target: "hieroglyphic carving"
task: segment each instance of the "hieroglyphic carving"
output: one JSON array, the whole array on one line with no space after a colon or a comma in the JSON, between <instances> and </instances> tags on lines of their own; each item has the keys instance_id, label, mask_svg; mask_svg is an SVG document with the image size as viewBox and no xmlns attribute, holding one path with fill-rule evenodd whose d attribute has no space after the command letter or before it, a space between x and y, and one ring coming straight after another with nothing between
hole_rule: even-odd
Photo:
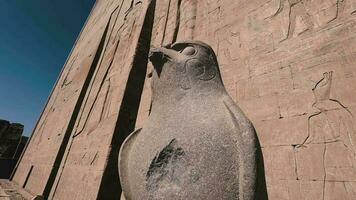
<instances>
[{"instance_id":1,"label":"hieroglyphic carving","mask_svg":"<svg viewBox=\"0 0 356 200\"><path fill-rule=\"evenodd\" d=\"M134 0L123 0L118 2L114 8L112 8L107 27L107 33L103 46L103 50L98 59L97 66L90 83L73 130L71 139L62 163L62 167L55 183L54 199L61 199L66 197L67 193L62 191L67 191L74 187L79 187L79 191L84 192L84 188L95 185L95 189L91 190L90 198L107 199L106 197L116 197L118 193L113 194L106 192L120 189L117 171L111 166L115 165L115 160L111 159L112 155L116 155L121 141L125 136L125 129L131 130L131 123L134 123L135 116L133 107L140 95L135 93L140 92L141 78L146 73L145 64L145 57L148 53L150 32L151 28L150 22L154 3ZM77 182L72 180L69 176L81 176L83 180ZM92 173L101 178L93 180ZM79 167L80 171L74 173ZM125 125L118 125L121 123Z\"/></svg>"},{"instance_id":2,"label":"hieroglyphic carving","mask_svg":"<svg viewBox=\"0 0 356 200\"><path fill-rule=\"evenodd\" d=\"M270 19L273 19L277 17L283 12L287 13L287 15L288 23L286 28L282 28L282 29L284 33L284 37L280 39L282 41L287 39L293 36L296 36L312 28L313 24L309 14L307 12L304 5L303 0L279 0L279 4L278 8L275 13L271 16L267 17Z\"/></svg>"},{"instance_id":3,"label":"hieroglyphic carving","mask_svg":"<svg viewBox=\"0 0 356 200\"><path fill-rule=\"evenodd\" d=\"M96 128L100 121L109 116L109 109L112 101L114 101L112 94L112 77L119 68L119 73L122 73L122 66L115 65L115 70L113 73L113 69L114 58L121 40L129 37L135 24L136 19L142 6L142 1L131 1L131 4L126 3L125 5L123 0L122 3L113 11L110 32L108 36L104 50L101 56L99 64L93 80L91 84L91 88L88 93L77 125L76 132L73 136L74 138L78 135L87 127L87 134L90 134L91 130Z\"/></svg>"},{"instance_id":4,"label":"hieroglyphic carving","mask_svg":"<svg viewBox=\"0 0 356 200\"><path fill-rule=\"evenodd\" d=\"M317 83L313 89L313 93L315 97L315 103L311 106L317 110L309 116L309 135L304 144L314 144L336 142L342 142L343 146L347 148L349 152L356 156L356 131L353 124L354 119L352 113L342 103L337 100L330 98L331 87L333 71L323 73L324 77L320 80Z\"/></svg>"},{"instance_id":5,"label":"hieroglyphic carving","mask_svg":"<svg viewBox=\"0 0 356 200\"><path fill-rule=\"evenodd\" d=\"M313 1L309 0L305 0L304 4L307 11L313 18L313 21L320 27L338 18L342 14L344 7L344 2L348 0L334 0L330 1L316 0Z\"/></svg>"},{"instance_id":6,"label":"hieroglyphic carving","mask_svg":"<svg viewBox=\"0 0 356 200\"><path fill-rule=\"evenodd\" d=\"M78 135L82 132L88 121L91 117L93 119L92 115L93 107L98 103L97 100L99 96L99 93L106 92L107 94L111 86L105 80L107 76L109 70L112 64L112 60L115 53L113 50L116 50L119 40L111 41L111 40L118 16L121 10L124 1L123 0L119 7L118 7L113 11L109 20L110 32L106 38L104 50L99 61L97 69L94 73L93 78L94 81L91 82L88 93L84 101L84 109L80 111L78 122L76 126L74 137ZM99 86L94 88L95 81L98 81ZM98 114L95 121L98 123ZM107 58L108 54L112 58ZM91 94L95 92L97 94ZM107 55L107 51L109 52ZM103 100L102 98L99 100ZM100 115L99 116L101 119Z\"/></svg>"},{"instance_id":7,"label":"hieroglyphic carving","mask_svg":"<svg viewBox=\"0 0 356 200\"><path fill-rule=\"evenodd\" d=\"M354 15L356 12L356 1L354 0L343 0L346 1L344 5L344 12L345 14Z\"/></svg>"},{"instance_id":8,"label":"hieroglyphic carving","mask_svg":"<svg viewBox=\"0 0 356 200\"><path fill-rule=\"evenodd\" d=\"M266 18L268 20L276 20L281 22L286 18L288 22L287 25L283 25L282 29L284 37L279 41L283 41L292 37L295 37L304 33L305 32L314 28L321 27L333 21L342 15L345 6L344 4L346 0L334 0L330 1L318 0L310 1L312 0L278 0L278 7L274 13Z\"/></svg>"},{"instance_id":9,"label":"hieroglyphic carving","mask_svg":"<svg viewBox=\"0 0 356 200\"><path fill-rule=\"evenodd\" d=\"M18 165L17 171L12 179L22 187L26 181L26 189L31 192L37 194L45 193L48 195L53 179L56 174L58 169L58 165L61 160L72 128L84 96L93 71L95 67L95 60L96 54L100 55L101 49L99 47L105 31L106 23L108 19L108 14L102 12L107 8L107 3L99 1L96 5L92 13L94 16L87 21L87 25L83 30L73 49L71 54L63 69L52 94L49 99L45 109L34 131L33 136L23 155L22 161ZM101 25L94 26L95 22ZM29 174L30 170L33 173Z\"/></svg>"},{"instance_id":10,"label":"hieroglyphic carving","mask_svg":"<svg viewBox=\"0 0 356 200\"><path fill-rule=\"evenodd\" d=\"M347 112L355 113L354 99L352 95L354 79L354 32L356 0L263 0L255 1L217 0L195 1L183 0L158 0L153 13L154 17L154 28L148 28L147 33L152 31L151 45L156 47L184 39L193 39L209 43L217 53L223 81L229 94L236 97L253 121L260 121L259 134L269 138L267 142L263 139L264 151L269 152L272 145L276 152L284 151L284 145L291 145L287 149L294 147L296 157L289 153L284 156L271 156L270 162L281 164L280 170L271 170L272 166L267 166L270 199L321 199L316 197L298 198L292 196L298 189L312 191L317 195L323 187L325 199L331 198L330 190L341 186L331 184L344 184L347 192L352 193L356 186L353 181L355 175L350 163L354 162L352 115ZM123 94L126 93L130 102L140 96L138 92L133 95L139 84L127 88L123 87L127 81L128 67L135 53L132 47L147 40L137 42L132 36L139 27L138 15L146 1L132 0L99 0L92 15L78 42L78 47L72 53L58 82L61 89L55 90L37 127L33 139L25 156L26 166L19 165L19 175L14 177L21 185L29 172L31 172L25 188L31 191L41 191L40 184L47 177L40 177L46 169L37 167L39 163L50 166L51 158L68 125L64 121L70 118L74 99L81 91L80 84L87 74L77 69L87 69L91 64L99 38L102 34L98 29L105 29L109 16L118 5L125 4L120 15L111 18L103 49L99 56L99 60L80 109L73 133L73 144L65 160L58 190L72 195L79 191L92 191L96 189L82 189L88 186L95 188L93 183L102 177L99 173L106 157L108 149L112 147L110 140L113 135L120 135L122 131L113 130L116 123L121 123L124 128L135 122L135 115L122 115L122 119L115 122ZM334 66L338 67L337 79L333 79L332 91L330 95L341 101L331 99L312 104L310 85L304 76L313 77L324 71L335 70ZM147 79L141 101L145 113L138 114L136 125L141 127L150 110L150 79ZM71 177L80 176L83 181L70 187ZM80 198L95 197L92 192L72 196ZM125 104L120 110L130 111L133 106ZM284 176L290 170L298 176ZM303 142L306 134L310 135L303 145L297 145ZM95 173L96 180L91 179L88 175ZM313 162L307 162L305 157L311 157ZM278 182L277 177L283 177L283 183ZM135 57L134 62L146 60ZM62 192L57 198L65 199ZM278 191L277 197L272 195L274 191ZM284 75L290 70L291 76ZM149 64L148 69L153 67Z\"/></svg>"},{"instance_id":11,"label":"hieroglyphic carving","mask_svg":"<svg viewBox=\"0 0 356 200\"><path fill-rule=\"evenodd\" d=\"M240 32L236 26L227 26L229 27L224 27L219 31L216 33L219 38L219 49L218 53L220 62L223 61L223 62L226 60L228 64L239 59L243 56L242 45L241 37L240 36ZM226 63L221 63L221 65L222 65Z\"/></svg>"},{"instance_id":12,"label":"hieroglyphic carving","mask_svg":"<svg viewBox=\"0 0 356 200\"><path fill-rule=\"evenodd\" d=\"M321 162L315 162L313 166L309 166L311 171L315 171L317 169L321 169L324 171L314 178L322 182L322 199L326 198L330 193L328 185L330 181L340 181L346 184L350 181L356 181L356 148L355 144L356 140L356 130L354 126L354 119L353 115L348 108L344 106L341 102L330 97L333 71L323 73L323 77L318 81L312 90L315 98L315 101L312 106L316 110L308 117L308 136L305 140L302 145L297 147L297 154L304 155L308 154L313 156ZM301 180L311 177L305 177L306 172L306 168L302 168L297 170L302 175Z\"/></svg>"},{"instance_id":13,"label":"hieroglyphic carving","mask_svg":"<svg viewBox=\"0 0 356 200\"><path fill-rule=\"evenodd\" d=\"M173 42L179 40L177 41L184 39L193 39L196 24L197 6L197 0L179 0L179 5L178 10L179 8L179 13L183 13L179 15L178 14L179 18L178 29L176 27L177 36L175 37Z\"/></svg>"},{"instance_id":14,"label":"hieroglyphic carving","mask_svg":"<svg viewBox=\"0 0 356 200\"><path fill-rule=\"evenodd\" d=\"M62 83L61 88L63 88L69 85L70 83L71 85L72 79L71 75L73 74L72 71L72 69L78 56L78 52L74 57L69 63L68 65L69 65L68 69L64 77L64 79Z\"/></svg>"}]
</instances>

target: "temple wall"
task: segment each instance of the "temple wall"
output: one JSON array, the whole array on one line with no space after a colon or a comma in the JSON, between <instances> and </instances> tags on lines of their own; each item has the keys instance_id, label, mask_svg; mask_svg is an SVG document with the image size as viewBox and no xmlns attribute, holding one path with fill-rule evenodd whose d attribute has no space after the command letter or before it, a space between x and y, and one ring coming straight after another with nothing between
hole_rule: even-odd
<instances>
[{"instance_id":1,"label":"temple wall","mask_svg":"<svg viewBox=\"0 0 356 200\"><path fill-rule=\"evenodd\" d=\"M229 93L254 124L261 143L264 159L264 165L269 199L356 199L356 130L354 116L356 112L356 70L356 1L348 0L342 1L332 0L328 1L316 0L312 1L300 0L248 0L243 1L229 0L200 1L172 0L170 1L158 1L156 9L155 22L153 30L152 45L158 46L163 44L190 39L200 40L212 45L217 54L224 83ZM148 114L150 102L149 80L147 80L141 104L137 127L142 126Z\"/></svg>"},{"instance_id":2,"label":"temple wall","mask_svg":"<svg viewBox=\"0 0 356 200\"><path fill-rule=\"evenodd\" d=\"M356 26L356 0L203 0L165 0L149 1L127 0L98 0L64 67L40 118L12 181L34 194L43 194L51 199L104 199L117 198L119 189L117 169L117 152L124 138L133 130L143 125L149 114L151 97L150 82L151 64L146 61L149 47L186 40L200 40L211 45L216 52L223 80L228 92L254 124L261 144L268 196L270 200L319 199L356 199L356 132L354 116L356 112Z\"/></svg>"}]
</instances>

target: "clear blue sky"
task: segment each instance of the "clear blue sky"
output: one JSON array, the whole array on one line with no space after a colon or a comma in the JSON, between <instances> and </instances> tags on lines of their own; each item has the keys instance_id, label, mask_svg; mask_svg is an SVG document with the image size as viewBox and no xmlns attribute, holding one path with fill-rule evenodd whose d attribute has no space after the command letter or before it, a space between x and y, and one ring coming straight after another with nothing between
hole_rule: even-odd
<instances>
[{"instance_id":1,"label":"clear blue sky","mask_svg":"<svg viewBox=\"0 0 356 200\"><path fill-rule=\"evenodd\" d=\"M0 0L0 119L5 119L10 121L22 123L25 126L24 135L30 135L58 75L91 9L94 4L95 0Z\"/></svg>"}]
</instances>

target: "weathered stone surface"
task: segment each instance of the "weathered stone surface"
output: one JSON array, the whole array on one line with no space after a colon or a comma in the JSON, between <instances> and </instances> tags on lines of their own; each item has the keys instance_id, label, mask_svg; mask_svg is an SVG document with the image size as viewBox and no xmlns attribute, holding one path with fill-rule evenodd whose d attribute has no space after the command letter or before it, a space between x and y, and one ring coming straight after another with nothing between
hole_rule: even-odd
<instances>
[{"instance_id":1,"label":"weathered stone surface","mask_svg":"<svg viewBox=\"0 0 356 200\"><path fill-rule=\"evenodd\" d=\"M126 199L242 199L251 200L255 199L257 172L257 158L256 153L258 146L256 134L252 125L239 108L228 95L223 85L216 57L211 47L203 43L193 41L191 42L178 42L161 47L151 49L150 58L154 67L152 82L152 107L150 116L142 128L132 133L125 141L121 148L119 160L120 178Z\"/></svg>"},{"instance_id":2,"label":"weathered stone surface","mask_svg":"<svg viewBox=\"0 0 356 200\"><path fill-rule=\"evenodd\" d=\"M157 0L151 12L154 17L153 28L143 25L145 31L152 33L152 37L148 34L141 40L135 39L143 22L146 1L130 0L98 0L56 84L15 174L13 181L34 194L52 191L54 198L77 199L95 199L103 188L113 191L107 184L114 181L102 177L119 177L114 171L117 155L113 155L129 132L145 125L151 109L151 75L154 66L148 64L146 69L147 55L135 52L137 47L145 52L149 50L138 45L145 41L156 47L166 44L189 39L202 41L212 46L217 55L223 82L228 93L239 105L256 127L265 155L265 169L269 199L356 199L354 146L355 142L356 84L356 0L205 0ZM271 169L276 166L272 163L282 163L281 171ZM51 173L56 179L53 184L48 184ZM116 7L122 4L122 15ZM119 188L117 181L111 186ZM148 69L145 81L143 75ZM120 31L118 25L123 25ZM111 166L113 171L107 171Z\"/></svg>"},{"instance_id":3,"label":"weathered stone surface","mask_svg":"<svg viewBox=\"0 0 356 200\"><path fill-rule=\"evenodd\" d=\"M20 143L21 138L24 127L22 124L16 123L9 123L8 121L0 119L0 158L15 158L15 153L16 155L17 148Z\"/></svg>"},{"instance_id":4,"label":"weathered stone surface","mask_svg":"<svg viewBox=\"0 0 356 200\"><path fill-rule=\"evenodd\" d=\"M117 170L117 158L119 147L124 139L134 128L136 113L132 107L138 106L144 79L146 72L147 56L149 48L150 34L154 5L151 1L145 2L139 1L124 0L120 1L97 1L87 22L66 63L37 125L32 138L13 178L14 182L20 185L33 194L42 195L50 199L68 199L72 198L91 199L105 199L119 197L120 193L119 177Z\"/></svg>"},{"instance_id":5,"label":"weathered stone surface","mask_svg":"<svg viewBox=\"0 0 356 200\"><path fill-rule=\"evenodd\" d=\"M19 157L23 150L28 138L22 135L24 127L22 124L16 123L11 123L5 120L0 120L0 178L9 178L17 162Z\"/></svg>"},{"instance_id":6,"label":"weathered stone surface","mask_svg":"<svg viewBox=\"0 0 356 200\"><path fill-rule=\"evenodd\" d=\"M4 134L8 127L10 123L9 122L9 121L4 120L0 120L0 136L1 138L3 134Z\"/></svg>"},{"instance_id":7,"label":"weathered stone surface","mask_svg":"<svg viewBox=\"0 0 356 200\"><path fill-rule=\"evenodd\" d=\"M51 199L68 199L74 194L81 198L88 199L117 199L120 195L119 175L117 169L117 158L119 147L125 138L134 128L136 114L135 103L138 110L139 98L143 85L144 78L146 74L147 56L150 38L150 27L153 21L153 6L152 2L130 1L118 1L110 5L110 17L108 21L101 54L97 65L85 96L72 132L68 147L59 171L61 175L56 178L55 185L56 189L51 192Z\"/></svg>"},{"instance_id":8,"label":"weathered stone surface","mask_svg":"<svg viewBox=\"0 0 356 200\"><path fill-rule=\"evenodd\" d=\"M27 200L32 199L32 195L25 191L20 189L17 185L13 183L8 180L4 179L0 179L0 199L3 200Z\"/></svg>"},{"instance_id":9,"label":"weathered stone surface","mask_svg":"<svg viewBox=\"0 0 356 200\"><path fill-rule=\"evenodd\" d=\"M323 186L323 182L321 181L310 181L288 180L281 180L275 182L268 187L268 195L269 199L288 200L301 200L299 199L308 200L322 200L323 198L323 192L322 194Z\"/></svg>"},{"instance_id":10,"label":"weathered stone surface","mask_svg":"<svg viewBox=\"0 0 356 200\"><path fill-rule=\"evenodd\" d=\"M22 157L12 181L16 183L35 195L43 195L47 196L53 184L53 181L57 174L60 162L62 158L75 121L84 96L92 76L102 50L101 41L105 39L105 35L106 25L109 17L108 10L110 5L99 1L96 5L92 12L93 17L89 18L69 56L61 73L55 85L31 137L30 141Z\"/></svg>"},{"instance_id":11,"label":"weathered stone surface","mask_svg":"<svg viewBox=\"0 0 356 200\"><path fill-rule=\"evenodd\" d=\"M349 148L341 145L341 140L327 146L325 162L329 163L324 176L323 151L322 144L305 144L308 136L317 131L324 139L329 131L310 130L319 126L317 121L326 124L323 120L313 116L317 111L314 106L315 98L312 90L325 72L333 71L329 100L336 100L333 107L339 110L330 115L324 111L330 120L329 124L337 124L334 129L341 128L338 134L340 139L347 135L355 136L354 121L347 109L354 115L355 107L355 57L355 15L351 14L356 2L352 0L338 1L293 1L283 0L261 1L199 1L190 7L196 7L194 28L189 37L182 39L194 39L204 41L212 45L217 54L223 81L229 93L238 103L255 125L263 148L269 199L331 199L330 189L337 186L325 187L325 182L337 179L345 183L348 193L346 199L352 199L354 185L349 185L355 165L350 166L355 160ZM152 44L157 46L173 40L171 32L186 32L188 28L179 25L178 31L175 25L177 1L163 2L158 4L153 33ZM146 120L142 115L148 116L150 103L149 78L147 78L139 115L139 124ZM279 180L293 182L295 186L289 187L284 183L279 185ZM292 192L292 188L299 188L296 192ZM337 156L343 152L345 156Z\"/></svg>"}]
</instances>

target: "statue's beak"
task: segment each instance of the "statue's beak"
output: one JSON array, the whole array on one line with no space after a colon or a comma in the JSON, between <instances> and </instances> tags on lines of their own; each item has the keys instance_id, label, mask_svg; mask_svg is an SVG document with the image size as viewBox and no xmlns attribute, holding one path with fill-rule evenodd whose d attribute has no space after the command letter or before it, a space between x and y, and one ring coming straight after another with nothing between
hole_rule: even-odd
<instances>
[{"instance_id":1,"label":"statue's beak","mask_svg":"<svg viewBox=\"0 0 356 200\"><path fill-rule=\"evenodd\" d=\"M155 48L151 48L149 54L149 59L152 63L154 68L158 75L159 76L160 76L163 66L167 61L171 61L175 62L177 60L179 53L176 51L170 48L172 46L169 44L161 47Z\"/></svg>"},{"instance_id":2,"label":"statue's beak","mask_svg":"<svg viewBox=\"0 0 356 200\"><path fill-rule=\"evenodd\" d=\"M149 52L149 59L153 64L154 65L160 63L164 60L164 57L162 51L161 52L160 48L151 48Z\"/></svg>"},{"instance_id":3,"label":"statue's beak","mask_svg":"<svg viewBox=\"0 0 356 200\"><path fill-rule=\"evenodd\" d=\"M163 64L165 61L170 60L168 61L173 61L177 60L179 53L176 51L170 48L172 46L169 44L161 47L155 48L151 48L149 54L149 58L153 65L159 64Z\"/></svg>"}]
</instances>

